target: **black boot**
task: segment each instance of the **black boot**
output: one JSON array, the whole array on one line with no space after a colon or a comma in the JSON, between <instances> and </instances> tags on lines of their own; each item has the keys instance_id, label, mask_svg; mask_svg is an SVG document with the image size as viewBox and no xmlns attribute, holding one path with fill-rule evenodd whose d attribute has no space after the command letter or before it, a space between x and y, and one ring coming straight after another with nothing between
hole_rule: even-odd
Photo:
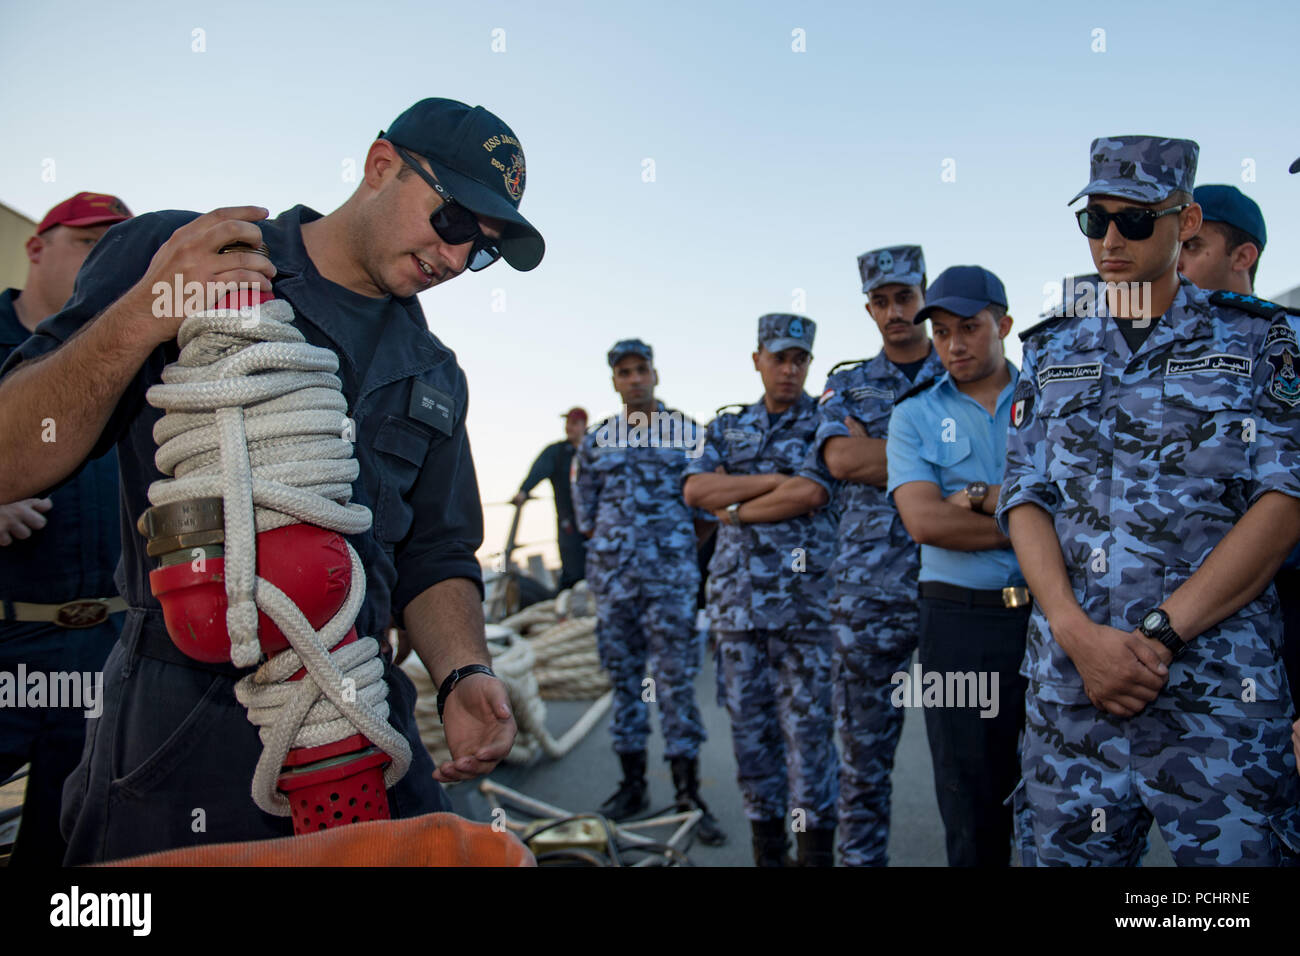
<instances>
[{"instance_id":1,"label":"black boot","mask_svg":"<svg viewBox=\"0 0 1300 956\"><path fill-rule=\"evenodd\" d=\"M751 821L751 826L755 867L786 867L795 865L787 853L789 847L785 822L781 817L767 820Z\"/></svg>"},{"instance_id":2,"label":"black boot","mask_svg":"<svg viewBox=\"0 0 1300 956\"><path fill-rule=\"evenodd\" d=\"M601 805L600 812L609 819L620 821L643 811L647 805L646 767L647 763L646 753L643 751L631 753L619 753L622 766L623 778L617 791Z\"/></svg>"},{"instance_id":3,"label":"black boot","mask_svg":"<svg viewBox=\"0 0 1300 956\"><path fill-rule=\"evenodd\" d=\"M803 867L834 867L834 845L835 827L828 828L810 828L797 834L798 859L797 865Z\"/></svg>"},{"instance_id":4,"label":"black boot","mask_svg":"<svg viewBox=\"0 0 1300 956\"><path fill-rule=\"evenodd\" d=\"M703 844L714 846L723 844L727 838L699 795L698 786L697 762L694 758L674 757L669 759L675 790L676 807L680 812L699 808L704 814L695 829L695 834Z\"/></svg>"}]
</instances>

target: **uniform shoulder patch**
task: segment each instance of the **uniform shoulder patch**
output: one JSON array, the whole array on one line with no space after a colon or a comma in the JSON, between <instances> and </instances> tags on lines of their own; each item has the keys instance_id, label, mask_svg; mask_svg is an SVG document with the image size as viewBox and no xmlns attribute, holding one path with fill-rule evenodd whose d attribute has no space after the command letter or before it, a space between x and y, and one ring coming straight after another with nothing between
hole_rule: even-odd
<instances>
[{"instance_id":1,"label":"uniform shoulder patch","mask_svg":"<svg viewBox=\"0 0 1300 956\"><path fill-rule=\"evenodd\" d=\"M1064 314L1059 314L1053 313L1039 319L1040 321L1024 330L1019 334L1019 338L1023 341L1027 341L1031 336L1047 330L1054 325L1070 317Z\"/></svg>"},{"instance_id":2,"label":"uniform shoulder patch","mask_svg":"<svg viewBox=\"0 0 1300 956\"><path fill-rule=\"evenodd\" d=\"M833 366L828 373L828 377L840 369L863 364L870 360L866 359L861 359L857 360L847 360L839 363Z\"/></svg>"},{"instance_id":3,"label":"uniform shoulder patch","mask_svg":"<svg viewBox=\"0 0 1300 956\"><path fill-rule=\"evenodd\" d=\"M1300 371L1296 370L1300 362L1300 356L1293 347L1288 346L1267 359L1273 369L1268 388L1269 394L1289 407L1294 407L1300 403Z\"/></svg>"},{"instance_id":4,"label":"uniform shoulder patch","mask_svg":"<svg viewBox=\"0 0 1300 956\"><path fill-rule=\"evenodd\" d=\"M1218 290L1210 293L1209 300L1213 305L1234 308L1264 318L1272 319L1280 313L1295 312L1287 307L1272 301L1249 295L1223 290Z\"/></svg>"},{"instance_id":5,"label":"uniform shoulder patch","mask_svg":"<svg viewBox=\"0 0 1300 956\"><path fill-rule=\"evenodd\" d=\"M895 400L895 407L910 398L920 394L930 388L939 380L939 376L935 376L918 383L906 391Z\"/></svg>"},{"instance_id":6,"label":"uniform shoulder patch","mask_svg":"<svg viewBox=\"0 0 1300 956\"><path fill-rule=\"evenodd\" d=\"M1266 336L1262 348L1266 351L1279 341L1292 346L1297 346L1296 332L1286 320L1273 322Z\"/></svg>"},{"instance_id":7,"label":"uniform shoulder patch","mask_svg":"<svg viewBox=\"0 0 1300 956\"><path fill-rule=\"evenodd\" d=\"M738 414L744 411L747 406L741 403L735 403L722 406L716 409L714 415L719 416L725 414Z\"/></svg>"}]
</instances>

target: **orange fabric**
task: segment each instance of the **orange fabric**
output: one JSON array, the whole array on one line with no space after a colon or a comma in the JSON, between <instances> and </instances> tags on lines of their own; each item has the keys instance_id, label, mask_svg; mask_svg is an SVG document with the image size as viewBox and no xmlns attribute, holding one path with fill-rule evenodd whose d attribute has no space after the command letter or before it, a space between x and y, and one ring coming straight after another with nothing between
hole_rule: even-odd
<instances>
[{"instance_id":1,"label":"orange fabric","mask_svg":"<svg viewBox=\"0 0 1300 956\"><path fill-rule=\"evenodd\" d=\"M516 836L507 831L496 832L490 824L474 823L450 813L434 813L412 818L364 822L299 836L260 841L213 844L170 850L104 864L121 867L161 866L166 867L199 866L205 867L340 866L428 867L441 866L536 866L533 855Z\"/></svg>"}]
</instances>

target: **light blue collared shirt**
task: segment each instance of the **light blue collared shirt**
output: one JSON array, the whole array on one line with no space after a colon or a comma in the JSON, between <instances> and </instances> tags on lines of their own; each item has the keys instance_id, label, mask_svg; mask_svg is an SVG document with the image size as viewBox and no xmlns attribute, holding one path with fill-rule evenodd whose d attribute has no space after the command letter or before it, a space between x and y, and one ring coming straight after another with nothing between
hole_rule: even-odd
<instances>
[{"instance_id":1,"label":"light blue collared shirt","mask_svg":"<svg viewBox=\"0 0 1300 956\"><path fill-rule=\"evenodd\" d=\"M890 419L887 445L888 479L887 491L892 502L894 490L907 482L926 481L937 485L944 498L976 480L1000 485L1005 461L1012 395L1020 372L1010 360L1006 363L1012 379L999 395L993 417L976 400L958 390L947 371L931 387L896 405ZM935 581L973 589L985 590L1026 584L1011 548L974 551L958 551L922 544L919 581Z\"/></svg>"}]
</instances>

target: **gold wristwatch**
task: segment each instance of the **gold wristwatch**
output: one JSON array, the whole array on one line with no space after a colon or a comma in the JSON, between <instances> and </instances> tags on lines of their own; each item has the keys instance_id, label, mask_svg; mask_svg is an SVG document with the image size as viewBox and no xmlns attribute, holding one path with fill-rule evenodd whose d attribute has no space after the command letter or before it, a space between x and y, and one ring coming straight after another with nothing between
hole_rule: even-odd
<instances>
[{"instance_id":1,"label":"gold wristwatch","mask_svg":"<svg viewBox=\"0 0 1300 956\"><path fill-rule=\"evenodd\" d=\"M976 481L968 484L964 490L971 505L972 510L978 512L982 512L982 507L989 491L989 486L986 482L980 481Z\"/></svg>"}]
</instances>

